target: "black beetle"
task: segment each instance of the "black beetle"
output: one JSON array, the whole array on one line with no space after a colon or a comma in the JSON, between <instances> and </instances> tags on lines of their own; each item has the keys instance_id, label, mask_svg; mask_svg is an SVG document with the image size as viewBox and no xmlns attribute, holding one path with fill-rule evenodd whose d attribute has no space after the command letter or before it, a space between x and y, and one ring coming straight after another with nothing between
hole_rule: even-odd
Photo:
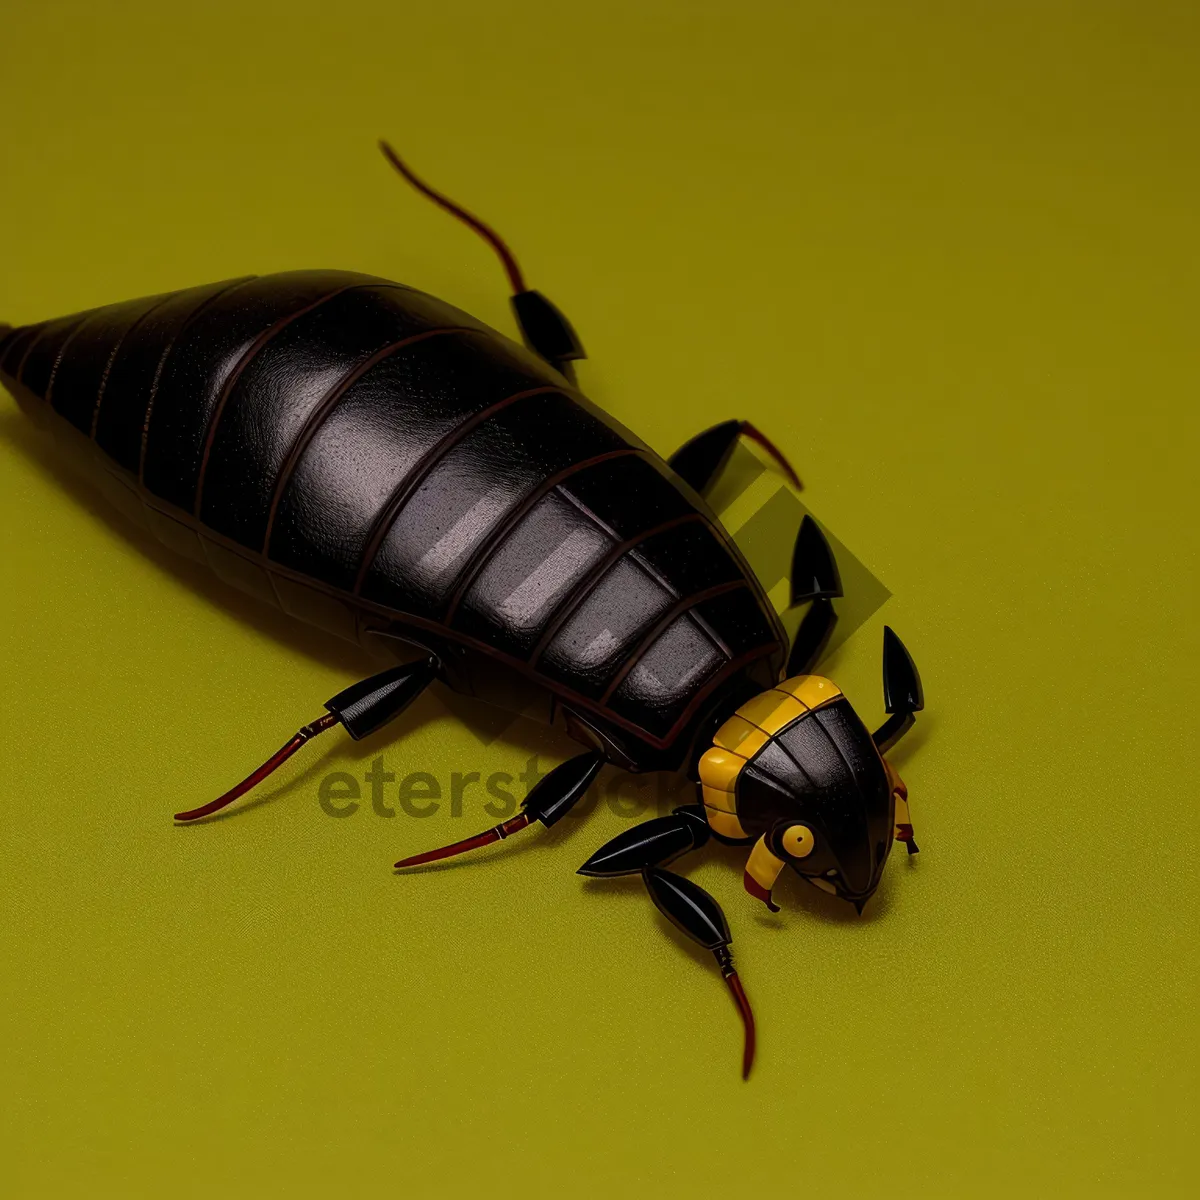
<instances>
[{"instance_id":1,"label":"black beetle","mask_svg":"<svg viewBox=\"0 0 1200 1200\"><path fill-rule=\"evenodd\" d=\"M641 874L655 904L685 934L714 953L746 1023L744 1074L754 1057L754 1021L731 958L725 915L708 892L663 867L711 838L750 845L746 889L765 902L783 865L861 908L874 891L894 838L915 852L904 785L883 755L924 705L918 672L897 636L884 629L884 692L889 720L872 736L833 683L812 674L832 630L841 583L829 545L810 517L800 527L793 558L791 603L809 605L792 647L762 587L703 497L741 435L758 441L797 483L783 455L749 423L733 419L697 435L666 461L587 400L575 386L573 365L584 353L567 319L523 281L515 259L494 231L423 183L384 143L385 155L410 183L486 237L505 262L525 349L457 309L404 285L357 273L312 271L231 280L17 328L0 327L0 380L121 507L169 546L208 564L221 577L293 615L393 657L399 664L342 692L259 769L220 799L176 817L185 822L217 811L253 787L312 736L339 723L357 740L394 718L432 681L524 711L530 691L547 699L546 717L588 748L541 779L517 816L478 836L395 864L414 866L500 840L536 821L552 826L581 798L605 762L633 771L689 770L701 801L619 835L583 864L585 876Z\"/></svg>"}]
</instances>

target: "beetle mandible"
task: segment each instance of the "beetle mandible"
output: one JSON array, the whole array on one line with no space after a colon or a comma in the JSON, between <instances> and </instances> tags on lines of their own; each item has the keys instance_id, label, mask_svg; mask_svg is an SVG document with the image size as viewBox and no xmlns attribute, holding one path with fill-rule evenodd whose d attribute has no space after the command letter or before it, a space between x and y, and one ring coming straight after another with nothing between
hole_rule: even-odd
<instances>
[{"instance_id":1,"label":"beetle mandible","mask_svg":"<svg viewBox=\"0 0 1200 1200\"><path fill-rule=\"evenodd\" d=\"M916 852L904 783L884 756L924 707L919 673L898 636L884 629L883 682L887 720L871 734L836 685L814 673L834 626L841 585L835 560L817 523L805 516L792 557L791 603L808 606L791 646L763 588L704 498L741 436L759 443L798 487L784 455L748 421L732 419L695 436L665 461L578 391L573 364L585 354L568 320L525 281L511 251L492 229L419 179L385 142L382 152L411 185L485 237L504 262L524 348L441 300L381 278L327 269L234 279L15 328L0 325L0 381L120 507L168 546L211 566L219 578L392 660L388 669L345 690L250 776L217 800L175 816L183 823L217 812L256 785L311 738L339 723L356 740L394 719L432 682L522 711L531 692L547 701L547 718L587 748L541 778L516 816L473 838L399 861L398 869L430 862L506 838L537 821L551 827L579 801L606 762L634 772L685 770L697 785L697 801L617 835L579 869L590 877L640 874L656 907L687 936L713 953L744 1021L743 1075L749 1075L755 1046L754 1019L732 959L730 930L714 897L666 866L711 840L749 846L744 888L773 909L770 890L784 867L861 909L876 889L894 839Z\"/></svg>"}]
</instances>

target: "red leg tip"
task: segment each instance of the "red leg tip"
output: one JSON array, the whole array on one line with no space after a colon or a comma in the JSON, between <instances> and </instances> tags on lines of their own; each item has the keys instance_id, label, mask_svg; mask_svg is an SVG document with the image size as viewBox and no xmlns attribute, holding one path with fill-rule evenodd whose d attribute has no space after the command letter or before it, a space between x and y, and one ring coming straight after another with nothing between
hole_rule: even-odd
<instances>
[{"instance_id":1,"label":"red leg tip","mask_svg":"<svg viewBox=\"0 0 1200 1200\"><path fill-rule=\"evenodd\" d=\"M307 741L336 724L338 719L334 714L327 714L303 728L263 764L240 783L215 800L197 808L174 814L174 820L178 822L188 822L216 813L231 804L256 786L286 761Z\"/></svg>"},{"instance_id":2,"label":"red leg tip","mask_svg":"<svg viewBox=\"0 0 1200 1200\"><path fill-rule=\"evenodd\" d=\"M747 870L744 874L744 887L749 894L762 901L771 912L775 913L782 910L773 902L771 892L760 884Z\"/></svg>"},{"instance_id":3,"label":"red leg tip","mask_svg":"<svg viewBox=\"0 0 1200 1200\"><path fill-rule=\"evenodd\" d=\"M532 819L527 813L519 813L517 816L485 832L443 847L406 858L395 863L393 868L400 869L422 865L455 856L468 851L495 843L528 826Z\"/></svg>"},{"instance_id":4,"label":"red leg tip","mask_svg":"<svg viewBox=\"0 0 1200 1200\"><path fill-rule=\"evenodd\" d=\"M753 1013L747 996L736 971L724 977L734 998L743 1021L745 1031L743 1055L742 1074L743 1081L748 1079L754 1062L756 1050L756 1031Z\"/></svg>"}]
</instances>

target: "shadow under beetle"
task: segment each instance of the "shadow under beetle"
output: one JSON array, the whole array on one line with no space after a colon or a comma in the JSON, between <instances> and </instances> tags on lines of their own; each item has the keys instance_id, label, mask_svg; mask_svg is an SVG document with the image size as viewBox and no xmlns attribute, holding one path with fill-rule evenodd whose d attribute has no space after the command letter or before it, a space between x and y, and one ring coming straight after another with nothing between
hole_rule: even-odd
<instances>
[{"instance_id":1,"label":"shadow under beetle","mask_svg":"<svg viewBox=\"0 0 1200 1200\"><path fill-rule=\"evenodd\" d=\"M886 722L872 735L833 682L813 674L834 626L841 586L835 560L817 524L806 516L794 546L790 602L809 605L792 645L760 584L704 498L741 436L756 440L799 485L784 457L750 423L733 419L699 434L666 461L579 393L572 365L585 354L567 319L524 281L513 255L493 230L425 184L383 143L388 160L414 187L481 233L504 261L524 349L455 307L403 285L355 272L305 271L230 280L21 327L0 327L0 380L118 505L168 546L209 565L223 580L399 663L330 699L326 711L224 797L175 817L186 822L214 813L251 789L313 736L339 723L357 740L397 717L434 679L459 692L526 712L531 694L545 701L545 717L588 748L541 779L517 816L478 836L397 862L403 869L504 839L536 821L552 826L578 802L606 762L630 771L685 770L697 781L697 802L623 832L579 869L590 877L640 874L655 905L680 931L714 954L745 1022L743 1074L749 1074L755 1043L753 1016L732 960L726 917L709 893L665 867L712 839L750 846L744 887L772 909L771 888L784 867L861 909L876 889L894 839L915 850L904 784L883 755L910 727L923 702L919 673L898 637L885 627L882 660Z\"/></svg>"}]
</instances>

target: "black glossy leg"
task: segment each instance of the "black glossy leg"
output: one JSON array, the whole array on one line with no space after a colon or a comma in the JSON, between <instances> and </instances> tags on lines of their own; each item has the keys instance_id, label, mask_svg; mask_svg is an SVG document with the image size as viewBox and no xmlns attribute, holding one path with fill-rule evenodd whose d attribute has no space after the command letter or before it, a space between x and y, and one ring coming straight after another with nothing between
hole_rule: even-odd
<instances>
[{"instance_id":1,"label":"black glossy leg","mask_svg":"<svg viewBox=\"0 0 1200 1200\"><path fill-rule=\"evenodd\" d=\"M837 615L831 600L843 595L840 577L832 551L818 525L811 516L805 515L794 546L791 577L791 605L796 606L806 602L811 602L794 639L785 671L789 677L812 673L823 655L837 622Z\"/></svg>"},{"instance_id":2,"label":"black glossy leg","mask_svg":"<svg viewBox=\"0 0 1200 1200\"><path fill-rule=\"evenodd\" d=\"M899 638L890 628L885 626L883 653L883 683L885 710L890 716L872 736L881 754L885 753L915 725L915 713L924 707L923 689L915 663ZM907 789L892 765L884 760L892 783L896 806L895 839L903 842L909 855L919 853L909 815Z\"/></svg>"},{"instance_id":3,"label":"black glossy leg","mask_svg":"<svg viewBox=\"0 0 1200 1200\"><path fill-rule=\"evenodd\" d=\"M878 749L884 753L897 743L915 724L915 716L910 712L892 714L872 736Z\"/></svg>"},{"instance_id":4,"label":"black glossy leg","mask_svg":"<svg viewBox=\"0 0 1200 1200\"><path fill-rule=\"evenodd\" d=\"M739 438L745 436L764 448L779 465L793 486L799 491L802 486L793 468L781 451L763 434L747 421L729 420L702 432L688 441L668 459L669 465L698 493L704 495L727 463Z\"/></svg>"},{"instance_id":5,"label":"black glossy leg","mask_svg":"<svg viewBox=\"0 0 1200 1200\"><path fill-rule=\"evenodd\" d=\"M914 714L924 708L923 689L917 667L901 640L890 627L885 626L883 646L883 685L885 708L890 717L872 736L882 754L891 748L915 723Z\"/></svg>"},{"instance_id":6,"label":"black glossy leg","mask_svg":"<svg viewBox=\"0 0 1200 1200\"><path fill-rule=\"evenodd\" d=\"M578 874L591 877L615 877L636 874L652 866L664 866L690 851L703 847L712 835L700 804L676 809L670 815L651 819L623 832L596 851L578 870Z\"/></svg>"},{"instance_id":7,"label":"black glossy leg","mask_svg":"<svg viewBox=\"0 0 1200 1200\"><path fill-rule=\"evenodd\" d=\"M439 664L436 659L430 658L421 662L395 667L351 686L327 702L324 707L343 725L354 740L360 740L379 729L402 713L436 678Z\"/></svg>"},{"instance_id":8,"label":"black glossy leg","mask_svg":"<svg viewBox=\"0 0 1200 1200\"><path fill-rule=\"evenodd\" d=\"M729 927L719 904L707 891L685 878L663 869L664 865L707 843L711 835L700 805L679 808L668 816L655 818L617 836L591 856L577 873L593 877L613 877L640 873L655 907L677 928L698 945L712 952L735 1001L744 1024L743 1078L748 1077L755 1054L755 1028L752 1010L733 964Z\"/></svg>"},{"instance_id":9,"label":"black glossy leg","mask_svg":"<svg viewBox=\"0 0 1200 1200\"><path fill-rule=\"evenodd\" d=\"M549 301L537 291L526 290L512 296L510 303L526 346L568 378L571 382L575 382L573 362L587 357L578 337L567 318Z\"/></svg>"},{"instance_id":10,"label":"black glossy leg","mask_svg":"<svg viewBox=\"0 0 1200 1200\"><path fill-rule=\"evenodd\" d=\"M484 832L452 844L406 858L395 863L397 869L418 866L456 856L467 851L492 844L526 828L536 819L548 828L564 817L583 796L606 761L603 755L596 751L589 751L561 764L539 781L527 798L521 812L514 817Z\"/></svg>"},{"instance_id":11,"label":"black glossy leg","mask_svg":"<svg viewBox=\"0 0 1200 1200\"><path fill-rule=\"evenodd\" d=\"M245 794L273 772L313 737L341 723L354 740L361 739L400 715L435 678L438 670L437 660L431 658L421 662L394 667L353 685L326 702L327 714L302 728L272 756L240 783L217 799L195 809L175 814L175 821L186 822L208 816L223 809Z\"/></svg>"}]
</instances>

